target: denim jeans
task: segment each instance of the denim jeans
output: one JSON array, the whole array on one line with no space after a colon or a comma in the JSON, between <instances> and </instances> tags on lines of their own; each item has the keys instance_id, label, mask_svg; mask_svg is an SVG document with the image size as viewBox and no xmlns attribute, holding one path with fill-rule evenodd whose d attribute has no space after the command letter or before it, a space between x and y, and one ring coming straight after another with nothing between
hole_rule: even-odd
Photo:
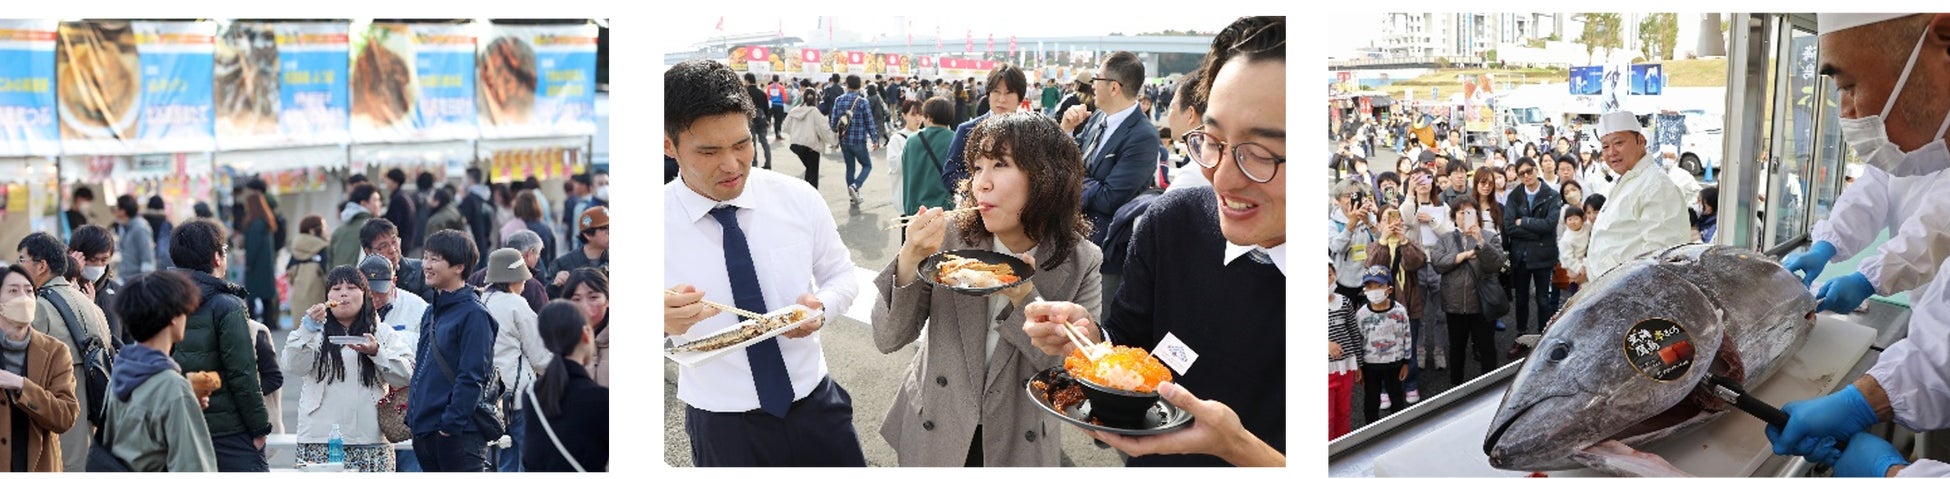
<instances>
[{"instance_id":1,"label":"denim jeans","mask_svg":"<svg viewBox=\"0 0 1950 479\"><path fill-rule=\"evenodd\" d=\"M523 447L525 432L525 411L512 408L512 401L504 401L504 411L508 411L507 436L512 440L509 448L495 448L497 470L501 472L523 472L521 452Z\"/></svg>"},{"instance_id":2,"label":"denim jeans","mask_svg":"<svg viewBox=\"0 0 1950 479\"><path fill-rule=\"evenodd\" d=\"M841 149L845 162L845 183L849 186L857 189L862 188L872 168L868 147L864 142L859 144L842 144ZM858 164L858 175L855 177L856 163Z\"/></svg>"}]
</instances>

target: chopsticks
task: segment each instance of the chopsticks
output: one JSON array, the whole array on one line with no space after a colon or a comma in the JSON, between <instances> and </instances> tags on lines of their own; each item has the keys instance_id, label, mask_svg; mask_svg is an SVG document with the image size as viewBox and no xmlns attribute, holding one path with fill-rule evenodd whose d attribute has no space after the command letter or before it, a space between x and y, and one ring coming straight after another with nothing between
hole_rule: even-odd
<instances>
[{"instance_id":1,"label":"chopsticks","mask_svg":"<svg viewBox=\"0 0 1950 479\"><path fill-rule=\"evenodd\" d=\"M1070 323L1066 321L1059 322L1063 332L1068 339L1079 348L1086 357L1092 361L1096 361L1100 360L1104 353L1099 345L1087 340L1085 336Z\"/></svg>"},{"instance_id":2,"label":"chopsticks","mask_svg":"<svg viewBox=\"0 0 1950 479\"><path fill-rule=\"evenodd\" d=\"M762 321L765 319L764 315L707 300L700 299L699 302L707 306L719 309L723 311L732 313L738 316L750 319ZM684 294L675 291L666 289L666 294Z\"/></svg>"},{"instance_id":3,"label":"chopsticks","mask_svg":"<svg viewBox=\"0 0 1950 479\"><path fill-rule=\"evenodd\" d=\"M895 230L905 227L913 219L920 215L908 215L894 218L890 220L893 224L884 230ZM976 208L959 208L961 209L947 210L943 211L944 216L952 215L959 212L976 210Z\"/></svg>"}]
</instances>

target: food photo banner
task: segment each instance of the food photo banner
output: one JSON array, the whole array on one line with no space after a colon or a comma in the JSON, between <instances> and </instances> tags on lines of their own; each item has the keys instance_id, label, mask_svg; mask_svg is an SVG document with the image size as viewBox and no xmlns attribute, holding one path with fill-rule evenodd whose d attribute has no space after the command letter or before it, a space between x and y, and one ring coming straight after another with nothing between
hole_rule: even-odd
<instances>
[{"instance_id":1,"label":"food photo banner","mask_svg":"<svg viewBox=\"0 0 1950 479\"><path fill-rule=\"evenodd\" d=\"M59 126L56 112L55 47L59 22L52 20L0 20L0 156L54 155L59 149Z\"/></svg>"},{"instance_id":2,"label":"food photo banner","mask_svg":"<svg viewBox=\"0 0 1950 479\"><path fill-rule=\"evenodd\" d=\"M204 22L63 22L57 36L56 54L57 90L63 154L125 154L150 151L206 151L214 148L212 83L215 24Z\"/></svg>"},{"instance_id":3,"label":"food photo banner","mask_svg":"<svg viewBox=\"0 0 1950 479\"><path fill-rule=\"evenodd\" d=\"M351 126L353 140L360 142L389 142L475 138L474 37L468 25L443 25L375 23L360 31L353 32L351 70L352 107Z\"/></svg>"},{"instance_id":4,"label":"food photo banner","mask_svg":"<svg viewBox=\"0 0 1950 479\"><path fill-rule=\"evenodd\" d=\"M597 29L594 25L566 26L496 26L490 38L483 38L475 63L479 101L479 121L482 137L496 138L594 134L596 128L593 115L595 84ZM750 68L769 71L775 58L770 50L763 47L753 47L746 52Z\"/></svg>"},{"instance_id":5,"label":"food photo banner","mask_svg":"<svg viewBox=\"0 0 1950 479\"><path fill-rule=\"evenodd\" d=\"M218 35L215 58L216 102L216 130L219 148L234 149L340 144L349 140L347 112L350 107L347 23L274 23L240 22L227 25Z\"/></svg>"}]
</instances>

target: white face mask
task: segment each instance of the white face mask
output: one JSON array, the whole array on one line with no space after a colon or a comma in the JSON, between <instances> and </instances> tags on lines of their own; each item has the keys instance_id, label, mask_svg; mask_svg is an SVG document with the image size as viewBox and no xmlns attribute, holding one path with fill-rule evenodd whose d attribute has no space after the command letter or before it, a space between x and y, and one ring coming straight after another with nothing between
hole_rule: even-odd
<instances>
[{"instance_id":1,"label":"white face mask","mask_svg":"<svg viewBox=\"0 0 1950 479\"><path fill-rule=\"evenodd\" d=\"M594 197L600 200L607 202L609 198L608 194L609 190L609 186L604 186L597 188L594 194Z\"/></svg>"},{"instance_id":2,"label":"white face mask","mask_svg":"<svg viewBox=\"0 0 1950 479\"><path fill-rule=\"evenodd\" d=\"M1370 303L1377 304L1387 300L1387 290L1366 290L1365 294Z\"/></svg>"},{"instance_id":3,"label":"white face mask","mask_svg":"<svg viewBox=\"0 0 1950 479\"><path fill-rule=\"evenodd\" d=\"M84 266L82 273L84 278L89 282L95 282L100 280L106 273L107 267L105 266Z\"/></svg>"},{"instance_id":4,"label":"white face mask","mask_svg":"<svg viewBox=\"0 0 1950 479\"><path fill-rule=\"evenodd\" d=\"M1887 137L1885 121L1904 88L1928 34L1927 30L1924 36L1919 39L1884 107L1879 115L1839 120L1843 137L1859 159L1894 176L1915 176L1933 173L1950 166L1950 151L1942 138L1946 130L1950 130L1950 116L1946 117L1933 137L1933 141L1916 150L1905 153Z\"/></svg>"}]
</instances>

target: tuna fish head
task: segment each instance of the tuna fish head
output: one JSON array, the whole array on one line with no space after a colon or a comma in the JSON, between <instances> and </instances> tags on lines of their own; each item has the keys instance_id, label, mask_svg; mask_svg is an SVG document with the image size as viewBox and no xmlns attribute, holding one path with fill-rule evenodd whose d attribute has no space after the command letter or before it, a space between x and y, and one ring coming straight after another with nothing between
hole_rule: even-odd
<instances>
[{"instance_id":1,"label":"tuna fish head","mask_svg":"<svg viewBox=\"0 0 1950 479\"><path fill-rule=\"evenodd\" d=\"M1492 467L1513 470L1563 470L1582 466L1573 456L1588 447L1610 439L1620 439L1643 434L1647 421L1668 411L1688 397L1707 374L1724 335L1723 312L1713 300L1681 274L1685 267L1644 257L1617 268L1589 284L1560 311L1518 373L1499 406L1483 446Z\"/></svg>"}]
</instances>

